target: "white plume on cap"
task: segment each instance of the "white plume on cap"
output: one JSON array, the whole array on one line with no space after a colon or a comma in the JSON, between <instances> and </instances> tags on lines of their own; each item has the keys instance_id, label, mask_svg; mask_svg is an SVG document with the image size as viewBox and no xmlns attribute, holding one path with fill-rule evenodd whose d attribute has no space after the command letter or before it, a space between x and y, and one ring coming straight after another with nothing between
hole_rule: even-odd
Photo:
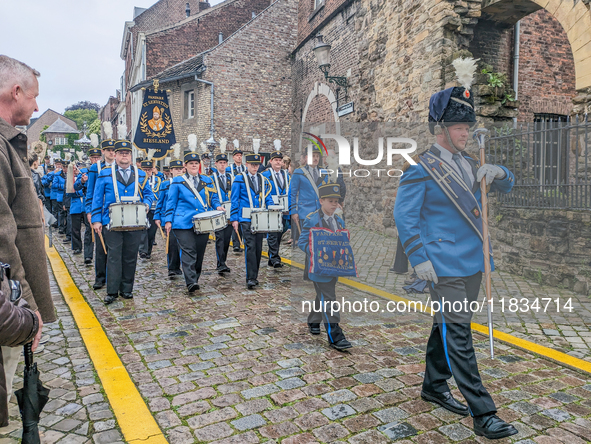
<instances>
[{"instance_id":1,"label":"white plume on cap","mask_svg":"<svg viewBox=\"0 0 591 444\"><path fill-rule=\"evenodd\" d=\"M110 121L104 121L103 124L103 129L105 134L105 138L108 139L112 139L113 135L113 130L112 125Z\"/></svg>"},{"instance_id":2,"label":"white plume on cap","mask_svg":"<svg viewBox=\"0 0 591 444\"><path fill-rule=\"evenodd\" d=\"M195 134L191 134L189 135L188 136L188 141L189 149L191 152L195 152L197 147L197 137Z\"/></svg>"},{"instance_id":3,"label":"white plume on cap","mask_svg":"<svg viewBox=\"0 0 591 444\"><path fill-rule=\"evenodd\" d=\"M81 162L83 159L84 153L81 151L76 151L76 155Z\"/></svg>"},{"instance_id":4,"label":"white plume on cap","mask_svg":"<svg viewBox=\"0 0 591 444\"><path fill-rule=\"evenodd\" d=\"M72 154L70 153L66 153L65 155L65 159L66 161L70 161L72 157Z\"/></svg>"},{"instance_id":5,"label":"white plume on cap","mask_svg":"<svg viewBox=\"0 0 591 444\"><path fill-rule=\"evenodd\" d=\"M164 160L164 166L169 166L171 161L171 158L170 157L166 157Z\"/></svg>"},{"instance_id":6,"label":"white plume on cap","mask_svg":"<svg viewBox=\"0 0 591 444\"><path fill-rule=\"evenodd\" d=\"M201 151L202 153L206 153L207 152L207 148L205 142L201 142L200 147L201 147Z\"/></svg>"},{"instance_id":7,"label":"white plume on cap","mask_svg":"<svg viewBox=\"0 0 591 444\"><path fill-rule=\"evenodd\" d=\"M220 141L220 151L223 155L226 152L227 140L226 138L221 138Z\"/></svg>"},{"instance_id":8,"label":"white plume on cap","mask_svg":"<svg viewBox=\"0 0 591 444\"><path fill-rule=\"evenodd\" d=\"M461 86L469 90L471 88L477 68L476 62L481 59L475 59L470 57L468 58L459 58L455 59L452 63L455 69L457 79Z\"/></svg>"},{"instance_id":9,"label":"white plume on cap","mask_svg":"<svg viewBox=\"0 0 591 444\"><path fill-rule=\"evenodd\" d=\"M151 161L156 152L156 149L149 149L148 151L147 160Z\"/></svg>"},{"instance_id":10,"label":"white plume on cap","mask_svg":"<svg viewBox=\"0 0 591 444\"><path fill-rule=\"evenodd\" d=\"M124 123L122 123L117 126L117 130L119 139L124 139L127 135L127 125Z\"/></svg>"},{"instance_id":11,"label":"white plume on cap","mask_svg":"<svg viewBox=\"0 0 591 444\"><path fill-rule=\"evenodd\" d=\"M277 139L275 140L274 141L274 146L276 151L280 151L281 149L281 140Z\"/></svg>"},{"instance_id":12,"label":"white plume on cap","mask_svg":"<svg viewBox=\"0 0 591 444\"><path fill-rule=\"evenodd\" d=\"M239 140L237 139L236 138L233 142L233 144L236 150L237 149L239 148Z\"/></svg>"},{"instance_id":13,"label":"white plume on cap","mask_svg":"<svg viewBox=\"0 0 591 444\"><path fill-rule=\"evenodd\" d=\"M171 148L173 151L173 159L177 159L176 160L180 159L181 153L181 147L180 143L175 143Z\"/></svg>"},{"instance_id":14,"label":"white plume on cap","mask_svg":"<svg viewBox=\"0 0 591 444\"><path fill-rule=\"evenodd\" d=\"M253 139L253 152L254 154L258 154L259 153L260 145L261 140L259 139Z\"/></svg>"},{"instance_id":15,"label":"white plume on cap","mask_svg":"<svg viewBox=\"0 0 591 444\"><path fill-rule=\"evenodd\" d=\"M99 140L98 135L93 133L94 134L90 134L91 145L93 148L97 148L99 143Z\"/></svg>"}]
</instances>

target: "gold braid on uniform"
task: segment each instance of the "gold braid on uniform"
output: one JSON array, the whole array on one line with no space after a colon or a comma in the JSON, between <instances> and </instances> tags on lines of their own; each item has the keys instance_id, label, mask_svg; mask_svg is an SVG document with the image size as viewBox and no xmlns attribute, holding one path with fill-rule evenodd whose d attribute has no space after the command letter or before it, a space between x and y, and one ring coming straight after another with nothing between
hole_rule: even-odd
<instances>
[{"instance_id":1,"label":"gold braid on uniform","mask_svg":"<svg viewBox=\"0 0 591 444\"><path fill-rule=\"evenodd\" d=\"M424 150L424 151L413 156L412 157L413 161L414 160L418 165L420 161L419 156L420 156L430 150ZM405 162L405 163L402 168L403 173L404 172L408 170L408 168L412 165L408 162Z\"/></svg>"}]
</instances>

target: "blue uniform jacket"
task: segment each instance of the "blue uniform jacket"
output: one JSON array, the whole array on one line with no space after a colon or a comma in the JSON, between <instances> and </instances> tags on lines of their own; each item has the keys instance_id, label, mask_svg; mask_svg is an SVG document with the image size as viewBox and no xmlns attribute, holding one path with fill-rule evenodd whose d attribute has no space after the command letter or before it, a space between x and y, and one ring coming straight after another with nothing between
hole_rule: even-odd
<instances>
[{"instance_id":1,"label":"blue uniform jacket","mask_svg":"<svg viewBox=\"0 0 591 444\"><path fill-rule=\"evenodd\" d=\"M47 198L51 199L51 189L53 180L54 172L50 172L46 174L40 179L44 188L44 196Z\"/></svg>"},{"instance_id":2,"label":"blue uniform jacket","mask_svg":"<svg viewBox=\"0 0 591 444\"><path fill-rule=\"evenodd\" d=\"M92 165L91 166L88 171L88 179L86 183L87 190L84 203L86 212L88 213L92 213L92 202L94 194L95 185L99 174L98 167L99 163L101 167L100 173L105 169L105 165L103 160L100 161Z\"/></svg>"},{"instance_id":3,"label":"blue uniform jacket","mask_svg":"<svg viewBox=\"0 0 591 444\"><path fill-rule=\"evenodd\" d=\"M320 209L320 205L318 197L309 179L304 173L303 168L309 167L300 167L294 171L290 185L289 193L290 215L297 214L302 221L308 214ZM319 168L320 176L317 181L317 187L329 182L329 178L328 174L322 174L323 169Z\"/></svg>"},{"instance_id":4,"label":"blue uniform jacket","mask_svg":"<svg viewBox=\"0 0 591 444\"><path fill-rule=\"evenodd\" d=\"M110 168L106 168L101 171L96 181L92 201L92 214L91 223L101 222L104 225L110 224L108 207L116 201L113 185L112 177ZM126 185L117 169L119 169L115 164L118 192L120 197L133 197L135 188L134 181L135 175L134 168ZM138 194L144 204L150 206L154 198L152 191L148 186L144 191L138 186ZM142 183L145 178L145 174L142 170L138 170L139 182Z\"/></svg>"},{"instance_id":5,"label":"blue uniform jacket","mask_svg":"<svg viewBox=\"0 0 591 444\"><path fill-rule=\"evenodd\" d=\"M63 202L65 183L65 179L63 171L59 174L54 173L52 183L51 192L50 196L52 200L56 200L59 202Z\"/></svg>"},{"instance_id":6,"label":"blue uniform jacket","mask_svg":"<svg viewBox=\"0 0 591 444\"><path fill-rule=\"evenodd\" d=\"M153 176L155 177L154 185L151 187L154 198L153 203L152 201L152 206L155 210L157 206L160 193L159 193L163 180L157 175ZM149 182L147 175L146 174L143 181L140 181L140 188L143 190Z\"/></svg>"},{"instance_id":7,"label":"blue uniform jacket","mask_svg":"<svg viewBox=\"0 0 591 444\"><path fill-rule=\"evenodd\" d=\"M230 175L232 178L232 173L234 177L234 178L240 174L241 173L237 173L235 164L233 164L226 167L226 173ZM245 164L241 164L242 172L247 172L247 169Z\"/></svg>"},{"instance_id":8,"label":"blue uniform jacket","mask_svg":"<svg viewBox=\"0 0 591 444\"><path fill-rule=\"evenodd\" d=\"M166 211L166 206L169 188L171 183L173 179L167 179L161 183L157 198L158 198L157 205L155 210L153 219L162 221Z\"/></svg>"},{"instance_id":9,"label":"blue uniform jacket","mask_svg":"<svg viewBox=\"0 0 591 444\"><path fill-rule=\"evenodd\" d=\"M230 201L231 197L232 179L231 175L228 172L226 175L226 180L225 189L222 185L220 177L217 171L211 176L212 181L216 188L216 192L217 192L220 203ZM226 168L226 172L228 171Z\"/></svg>"},{"instance_id":10,"label":"blue uniform jacket","mask_svg":"<svg viewBox=\"0 0 591 444\"><path fill-rule=\"evenodd\" d=\"M409 166L402 176L395 203L394 216L399 235L407 256L413 267L430 259L438 277L467 277L484 270L483 244L478 234L452 202L421 165ZM507 173L504 179L494 179L490 191L510 192L514 182L514 176L506 167L500 167ZM480 183L475 181L472 192L481 206ZM477 162L463 152L464 156L472 166L473 177L476 178ZM431 151L438 156L439 150L434 146ZM491 256L491 269L494 270L494 263Z\"/></svg>"},{"instance_id":11,"label":"blue uniform jacket","mask_svg":"<svg viewBox=\"0 0 591 444\"><path fill-rule=\"evenodd\" d=\"M291 208L289 191L291 177L288 172L285 174L286 170L281 170L280 172L284 182L283 187L278 183L277 184L279 188L278 190L275 186L275 182L273 180L272 174L276 174L272 168L269 168L262 173L263 176L266 177L271 185L271 196L280 195L288 195L288 203ZM283 219L289 219L289 215L283 215ZM287 184L286 181L286 176L287 174Z\"/></svg>"},{"instance_id":12,"label":"blue uniform jacket","mask_svg":"<svg viewBox=\"0 0 591 444\"><path fill-rule=\"evenodd\" d=\"M251 207L248 196L243 174L236 175L231 190L231 221L250 222L251 218L244 218L242 215L242 209ZM271 189L271 185L265 177L257 173L257 177L259 181L259 193L255 193L251 184L249 184L253 203L253 208L260 208L262 207L261 203L263 198L266 207L274 204L270 193ZM264 194L260 194L262 190Z\"/></svg>"},{"instance_id":13,"label":"blue uniform jacket","mask_svg":"<svg viewBox=\"0 0 591 444\"><path fill-rule=\"evenodd\" d=\"M173 229L189 229L193 228L193 218L196 214L217 209L220 205L213 182L210 177L203 175L199 175L199 184L196 189L204 203L205 207L201 205L200 201L193 193L186 181L185 174L174 178L169 188L164 219L165 223L171 222Z\"/></svg>"},{"instance_id":14,"label":"blue uniform jacket","mask_svg":"<svg viewBox=\"0 0 591 444\"><path fill-rule=\"evenodd\" d=\"M310 253L309 244L309 233L311 228L316 227L321 227L330 229L326 223L321 209L320 209L310 214L303 220L301 233L298 242L298 247L307 254L306 267L309 267L309 257ZM315 282L328 282L333 279L333 277L320 275L312 273L308 273L308 278ZM338 229L344 229L345 225L344 221L339 215L333 214L334 217L337 223Z\"/></svg>"}]
</instances>

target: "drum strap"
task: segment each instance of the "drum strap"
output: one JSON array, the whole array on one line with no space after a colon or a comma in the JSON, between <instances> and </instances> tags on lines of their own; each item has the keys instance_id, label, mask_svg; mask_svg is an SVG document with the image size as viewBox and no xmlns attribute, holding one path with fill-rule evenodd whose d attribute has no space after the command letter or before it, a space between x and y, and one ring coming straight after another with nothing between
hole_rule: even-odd
<instances>
[{"instance_id":1,"label":"drum strap","mask_svg":"<svg viewBox=\"0 0 591 444\"><path fill-rule=\"evenodd\" d=\"M282 194L280 192L279 186L277 182L274 170L271 167L270 172L270 174L273 180L275 186L276 192L277 190L277 195L278 195ZM284 177L284 184L287 185L287 183Z\"/></svg>"},{"instance_id":2,"label":"drum strap","mask_svg":"<svg viewBox=\"0 0 591 444\"><path fill-rule=\"evenodd\" d=\"M220 189L220 184L218 174L214 173L213 176L214 176L215 184L217 188L218 192L218 197L221 204L223 201Z\"/></svg>"},{"instance_id":3,"label":"drum strap","mask_svg":"<svg viewBox=\"0 0 591 444\"><path fill-rule=\"evenodd\" d=\"M310 173L306 167L303 167L301 168L304 173L304 174L308 179L312 185L315 192L318 198L319 198L319 195L318 188L312 177Z\"/></svg>"},{"instance_id":4,"label":"drum strap","mask_svg":"<svg viewBox=\"0 0 591 444\"><path fill-rule=\"evenodd\" d=\"M241 173L243 175L246 187L249 200L250 208L253 209L254 207L248 178L248 174L245 170L245 172ZM264 194L264 181L262 181L261 189L259 195L260 208L265 208L265 202L263 198L262 197ZM257 173L257 181L258 179L259 173Z\"/></svg>"},{"instance_id":5,"label":"drum strap","mask_svg":"<svg viewBox=\"0 0 591 444\"><path fill-rule=\"evenodd\" d=\"M204 209L208 209L204 202L198 191L195 188L192 182L193 182L191 177L190 179L188 175L184 176L185 181L193 193L197 198Z\"/></svg>"},{"instance_id":6,"label":"drum strap","mask_svg":"<svg viewBox=\"0 0 591 444\"><path fill-rule=\"evenodd\" d=\"M117 203L121 203L120 197L119 195L117 182L116 175L116 168L111 167L111 172L113 183L115 198ZM134 190L133 201L137 201L138 199L139 179L137 166L133 165L135 175L134 186Z\"/></svg>"}]
</instances>

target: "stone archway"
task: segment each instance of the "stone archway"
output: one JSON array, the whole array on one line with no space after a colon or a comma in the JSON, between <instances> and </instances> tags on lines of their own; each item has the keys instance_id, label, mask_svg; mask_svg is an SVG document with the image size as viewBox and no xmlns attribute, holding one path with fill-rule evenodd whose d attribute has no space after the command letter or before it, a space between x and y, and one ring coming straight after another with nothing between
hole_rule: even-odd
<instances>
[{"instance_id":1,"label":"stone archway","mask_svg":"<svg viewBox=\"0 0 591 444\"><path fill-rule=\"evenodd\" d=\"M329 85L322 83L316 82L307 99L302 115L301 128L303 128L306 122L306 118L312 101L318 96L325 96L330 104L333 113L335 125L335 133L340 135L340 122L337 110L337 102L336 97ZM300 134L299 141L299 152L302 152L302 137Z\"/></svg>"},{"instance_id":2,"label":"stone archway","mask_svg":"<svg viewBox=\"0 0 591 444\"><path fill-rule=\"evenodd\" d=\"M576 89L581 91L591 87L591 13L588 5L581 1L570 0L483 0L482 11L492 19L510 24L514 24L523 17L543 8L551 14L562 26L566 33L572 49L575 65Z\"/></svg>"}]
</instances>

